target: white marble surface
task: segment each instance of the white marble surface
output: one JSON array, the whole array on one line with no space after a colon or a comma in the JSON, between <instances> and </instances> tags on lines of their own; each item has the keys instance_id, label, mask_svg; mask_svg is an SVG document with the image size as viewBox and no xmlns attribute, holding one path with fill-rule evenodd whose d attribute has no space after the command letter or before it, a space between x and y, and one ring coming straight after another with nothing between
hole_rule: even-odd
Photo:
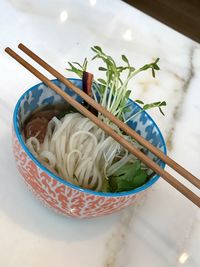
<instances>
[{"instance_id":1,"label":"white marble surface","mask_svg":"<svg viewBox=\"0 0 200 267\"><path fill-rule=\"evenodd\" d=\"M145 101L166 100L168 104L165 110L166 116L162 117L157 111L150 112L158 123L167 141L169 155L182 164L198 177L200 172L200 45L156 21L124 3L117 0L70 0L0 0L0 75L1 86L0 95L0 146L0 267L33 267L37 266L48 267L60 266L81 267L175 267L181 266L194 267L200 266L200 214L198 209L163 180L159 180L137 206L131 207L119 213L106 217L90 220L80 220L70 219L60 216L45 208L29 193L16 170L11 148L11 124L14 105L21 94L38 80L21 67L4 53L3 49L8 45L16 49L18 42L23 42L46 59L66 75L68 75L64 69L70 60L78 61L91 54L89 47L96 44L103 47L115 57L125 53L135 66L140 66L157 57L161 57L160 64L161 70L158 74L156 79L151 78L150 73L138 76L132 84L132 97L144 99Z\"/></svg>"}]
</instances>

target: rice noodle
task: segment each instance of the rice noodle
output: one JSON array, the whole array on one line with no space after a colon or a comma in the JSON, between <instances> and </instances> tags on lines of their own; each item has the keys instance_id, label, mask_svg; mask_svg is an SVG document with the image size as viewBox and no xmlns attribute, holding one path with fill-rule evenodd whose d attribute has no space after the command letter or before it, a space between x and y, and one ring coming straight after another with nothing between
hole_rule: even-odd
<instances>
[{"instance_id":1,"label":"rice noodle","mask_svg":"<svg viewBox=\"0 0 200 267\"><path fill-rule=\"evenodd\" d=\"M101 192L104 179L108 176L111 175L122 166L129 161L134 159L134 156L130 154L118 143L114 140L87 118L78 113L69 113L59 120L55 117L49 122L43 144L40 144L36 137L29 138L26 142L27 146L34 156L46 166L64 179L72 183L82 187L92 189ZM120 134L120 130L114 126L116 131ZM118 162L115 158L119 158Z\"/></svg>"}]
</instances>

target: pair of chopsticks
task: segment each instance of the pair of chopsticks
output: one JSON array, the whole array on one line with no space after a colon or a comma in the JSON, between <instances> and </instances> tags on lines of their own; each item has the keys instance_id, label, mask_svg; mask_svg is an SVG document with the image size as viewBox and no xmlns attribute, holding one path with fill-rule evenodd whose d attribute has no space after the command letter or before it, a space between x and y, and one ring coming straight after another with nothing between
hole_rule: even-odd
<instances>
[{"instance_id":1,"label":"pair of chopsticks","mask_svg":"<svg viewBox=\"0 0 200 267\"><path fill-rule=\"evenodd\" d=\"M136 148L130 143L121 136L116 133L113 129L104 123L97 117L88 110L51 81L45 76L11 49L8 46L5 51L34 75L37 77L49 87L62 97L70 104L85 116L87 117L114 139L119 143L131 153L139 159L151 169L158 174L163 178L172 186L180 192L187 198L199 207L200 207L200 200L199 196L194 193L170 174L163 169L153 161L146 155ZM68 80L61 74L43 60L29 49L25 46L23 44L19 44L19 48L45 69L87 102L90 105L101 113L118 126L122 130L132 137L164 162L178 173L180 174L190 182L196 187L200 190L200 180L172 159L164 154L161 150L158 149L133 130L127 125L116 117L102 106L81 90Z\"/></svg>"}]
</instances>

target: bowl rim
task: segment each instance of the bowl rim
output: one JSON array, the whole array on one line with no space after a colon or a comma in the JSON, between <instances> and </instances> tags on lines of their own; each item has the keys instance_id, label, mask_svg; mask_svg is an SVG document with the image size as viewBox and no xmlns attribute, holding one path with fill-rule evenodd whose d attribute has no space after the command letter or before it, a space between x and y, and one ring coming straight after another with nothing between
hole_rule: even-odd
<instances>
[{"instance_id":1,"label":"bowl rim","mask_svg":"<svg viewBox=\"0 0 200 267\"><path fill-rule=\"evenodd\" d=\"M148 182L141 186L132 190L123 192L113 193L99 192L88 189L85 189L75 185L61 178L57 175L53 173L40 163L32 154L27 147L23 139L19 129L17 125L17 115L19 110L20 104L22 100L29 92L34 90L40 86L45 84L42 82L33 86L24 92L18 100L15 107L13 115L13 120L14 130L18 140L23 149L27 154L32 161L42 170L48 174L51 177L62 184L71 188L87 194L104 197L123 197L133 195L140 192L145 190L152 186L160 177L158 174L155 174ZM163 136L159 128L151 116L145 111L143 111L147 116L154 124L159 134L163 144L163 151L166 156L167 153L166 144ZM81 81L81 79L77 78L67 78L71 81ZM141 107L135 102L133 100L129 98L129 102L130 100L135 105L141 109ZM161 162L161 168L163 168L164 169L166 164L163 162ZM61 82L57 79L53 79L50 81L54 82L58 81Z\"/></svg>"}]
</instances>

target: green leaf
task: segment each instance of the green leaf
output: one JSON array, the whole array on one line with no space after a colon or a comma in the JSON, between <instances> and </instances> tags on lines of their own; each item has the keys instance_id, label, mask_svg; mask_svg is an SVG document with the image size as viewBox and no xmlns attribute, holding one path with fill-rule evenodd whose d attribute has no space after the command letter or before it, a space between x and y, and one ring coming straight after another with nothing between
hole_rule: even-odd
<instances>
[{"instance_id":1,"label":"green leaf","mask_svg":"<svg viewBox=\"0 0 200 267\"><path fill-rule=\"evenodd\" d=\"M139 69L142 70L147 70L147 69L151 68L150 64L145 64L144 66Z\"/></svg>"},{"instance_id":2,"label":"green leaf","mask_svg":"<svg viewBox=\"0 0 200 267\"><path fill-rule=\"evenodd\" d=\"M146 70L150 68L151 70L152 68L152 75L155 79L155 70L159 70L160 69L158 65L157 66L157 61L158 63L159 59L158 57L155 61L149 64L147 64L140 68L138 72Z\"/></svg>"},{"instance_id":3,"label":"green leaf","mask_svg":"<svg viewBox=\"0 0 200 267\"><path fill-rule=\"evenodd\" d=\"M83 71L86 71L87 70L87 66L88 62L87 58L84 58L83 67L82 66Z\"/></svg>"},{"instance_id":4,"label":"green leaf","mask_svg":"<svg viewBox=\"0 0 200 267\"><path fill-rule=\"evenodd\" d=\"M161 102L153 102L155 103L145 104L143 107L144 111L145 110L156 107L159 107L160 103Z\"/></svg>"},{"instance_id":5,"label":"green leaf","mask_svg":"<svg viewBox=\"0 0 200 267\"><path fill-rule=\"evenodd\" d=\"M76 69L73 65L72 63L68 62L68 63L71 68L72 69Z\"/></svg>"},{"instance_id":6,"label":"green leaf","mask_svg":"<svg viewBox=\"0 0 200 267\"><path fill-rule=\"evenodd\" d=\"M166 101L162 101L160 104L160 106L166 106L167 105Z\"/></svg>"},{"instance_id":7,"label":"green leaf","mask_svg":"<svg viewBox=\"0 0 200 267\"><path fill-rule=\"evenodd\" d=\"M140 104L143 105L144 105L144 102L140 100L136 99L138 100L135 100L135 102Z\"/></svg>"},{"instance_id":8,"label":"green leaf","mask_svg":"<svg viewBox=\"0 0 200 267\"><path fill-rule=\"evenodd\" d=\"M128 191L138 187L144 184L147 180L147 176L146 172L142 169L141 170L141 165L139 161L135 161L134 163L128 163L126 164L118 170L110 177L109 178L109 183L111 192L117 192Z\"/></svg>"},{"instance_id":9,"label":"green leaf","mask_svg":"<svg viewBox=\"0 0 200 267\"><path fill-rule=\"evenodd\" d=\"M157 63L159 60L159 58L157 58L153 64L154 66L155 71L156 70L160 70L159 65L158 67Z\"/></svg>"},{"instance_id":10,"label":"green leaf","mask_svg":"<svg viewBox=\"0 0 200 267\"><path fill-rule=\"evenodd\" d=\"M101 53L103 53L102 49L100 49L102 48L98 46L94 46L94 49L100 52Z\"/></svg>"},{"instance_id":11,"label":"green leaf","mask_svg":"<svg viewBox=\"0 0 200 267\"><path fill-rule=\"evenodd\" d=\"M159 66L156 64L154 64L154 69L156 70L160 70Z\"/></svg>"},{"instance_id":12,"label":"green leaf","mask_svg":"<svg viewBox=\"0 0 200 267\"><path fill-rule=\"evenodd\" d=\"M71 68L70 70L70 68L66 68L66 70L76 73L78 76L82 78L82 75L83 71L76 68L72 63L68 62L68 63Z\"/></svg>"},{"instance_id":13,"label":"green leaf","mask_svg":"<svg viewBox=\"0 0 200 267\"><path fill-rule=\"evenodd\" d=\"M117 69L120 73L121 72L129 67L118 66L120 67L117 67Z\"/></svg>"},{"instance_id":14,"label":"green leaf","mask_svg":"<svg viewBox=\"0 0 200 267\"><path fill-rule=\"evenodd\" d=\"M149 110L147 109L158 107L160 112L161 112L162 115L165 115L161 108L161 107L166 106L166 102L164 101L161 102L160 100L159 102L155 102L150 104L145 104L143 107L144 110Z\"/></svg>"},{"instance_id":15,"label":"green leaf","mask_svg":"<svg viewBox=\"0 0 200 267\"><path fill-rule=\"evenodd\" d=\"M131 93L131 90L127 90L125 94L125 97L128 99Z\"/></svg>"},{"instance_id":16,"label":"green leaf","mask_svg":"<svg viewBox=\"0 0 200 267\"><path fill-rule=\"evenodd\" d=\"M152 75L155 79L155 71L153 67L152 70Z\"/></svg>"},{"instance_id":17,"label":"green leaf","mask_svg":"<svg viewBox=\"0 0 200 267\"><path fill-rule=\"evenodd\" d=\"M121 56L121 57L123 61L127 63L129 66L129 62L126 56L124 55Z\"/></svg>"},{"instance_id":18,"label":"green leaf","mask_svg":"<svg viewBox=\"0 0 200 267\"><path fill-rule=\"evenodd\" d=\"M128 66L122 67L124 66L119 66L118 65L117 70L120 74L122 71L129 70L132 72L136 70L134 69L136 68Z\"/></svg>"},{"instance_id":19,"label":"green leaf","mask_svg":"<svg viewBox=\"0 0 200 267\"><path fill-rule=\"evenodd\" d=\"M82 77L82 75L83 71L79 69L76 68L72 63L68 62L68 63L71 68L72 69L67 68L66 70L71 71L77 74L81 77Z\"/></svg>"},{"instance_id":20,"label":"green leaf","mask_svg":"<svg viewBox=\"0 0 200 267\"><path fill-rule=\"evenodd\" d=\"M97 68L101 71L107 71L107 69L103 67L102 67Z\"/></svg>"},{"instance_id":21,"label":"green leaf","mask_svg":"<svg viewBox=\"0 0 200 267\"><path fill-rule=\"evenodd\" d=\"M159 110L161 113L161 114L165 116L165 115L162 109L161 108L162 106L166 106L166 102L164 101L162 102L161 102L159 106Z\"/></svg>"},{"instance_id":22,"label":"green leaf","mask_svg":"<svg viewBox=\"0 0 200 267\"><path fill-rule=\"evenodd\" d=\"M76 62L71 62L76 65L78 65L82 70L82 67L80 63Z\"/></svg>"},{"instance_id":23,"label":"green leaf","mask_svg":"<svg viewBox=\"0 0 200 267\"><path fill-rule=\"evenodd\" d=\"M93 60L99 57L98 55L99 54L95 55L92 59Z\"/></svg>"},{"instance_id":24,"label":"green leaf","mask_svg":"<svg viewBox=\"0 0 200 267\"><path fill-rule=\"evenodd\" d=\"M101 97L103 97L105 90L105 86L101 84L99 88L99 92L101 93Z\"/></svg>"},{"instance_id":25,"label":"green leaf","mask_svg":"<svg viewBox=\"0 0 200 267\"><path fill-rule=\"evenodd\" d=\"M133 72L135 71L135 68L133 67L129 67L130 71Z\"/></svg>"},{"instance_id":26,"label":"green leaf","mask_svg":"<svg viewBox=\"0 0 200 267\"><path fill-rule=\"evenodd\" d=\"M162 109L161 108L160 106L159 109L159 110L164 117L165 115Z\"/></svg>"},{"instance_id":27,"label":"green leaf","mask_svg":"<svg viewBox=\"0 0 200 267\"><path fill-rule=\"evenodd\" d=\"M106 81L103 79L99 78L98 80L97 78L97 81L104 85L106 85Z\"/></svg>"}]
</instances>

